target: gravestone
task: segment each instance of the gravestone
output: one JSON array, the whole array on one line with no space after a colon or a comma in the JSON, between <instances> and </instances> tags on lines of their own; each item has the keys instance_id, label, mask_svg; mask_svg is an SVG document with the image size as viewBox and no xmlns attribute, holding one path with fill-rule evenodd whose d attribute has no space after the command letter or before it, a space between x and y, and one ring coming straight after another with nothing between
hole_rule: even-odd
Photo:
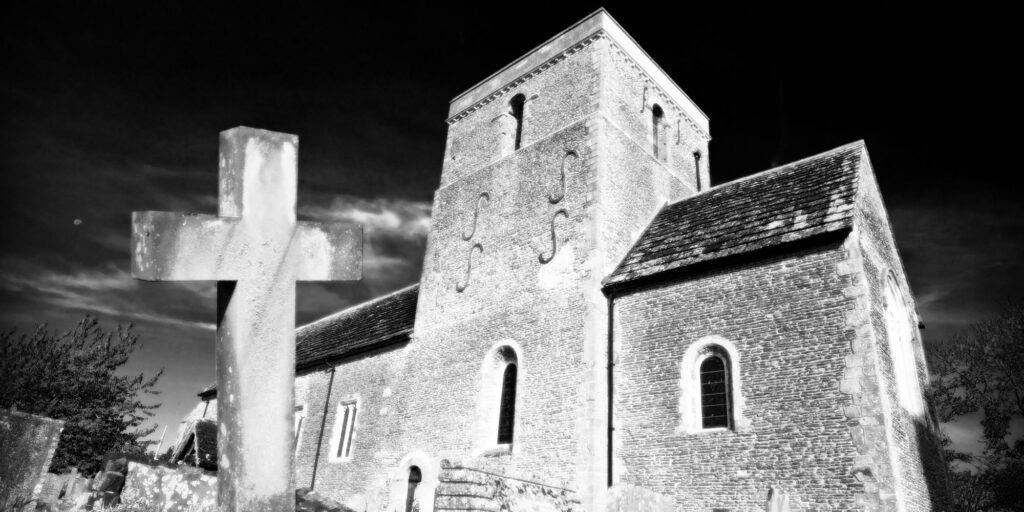
<instances>
[{"instance_id":1,"label":"gravestone","mask_svg":"<svg viewBox=\"0 0 1024 512\"><path fill-rule=\"evenodd\" d=\"M12 509L32 501L42 492L43 476L47 473L64 427L63 421L12 410L0 409L0 510Z\"/></svg>"},{"instance_id":2,"label":"gravestone","mask_svg":"<svg viewBox=\"0 0 1024 512\"><path fill-rule=\"evenodd\" d=\"M148 212L133 212L133 277L153 281L204 280L217 281L217 384L220 403L218 441L218 503L221 511L294 511L292 443L295 355L295 281L353 280L361 277L362 231L358 225L296 221L298 136L242 127L221 132L219 163L219 215Z\"/></svg>"}]
</instances>

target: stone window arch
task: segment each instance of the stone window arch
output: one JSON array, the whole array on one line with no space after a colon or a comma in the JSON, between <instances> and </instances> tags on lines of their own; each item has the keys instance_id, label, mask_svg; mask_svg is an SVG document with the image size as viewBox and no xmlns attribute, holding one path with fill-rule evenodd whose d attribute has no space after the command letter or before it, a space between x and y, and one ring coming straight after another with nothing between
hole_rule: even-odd
<instances>
[{"instance_id":1,"label":"stone window arch","mask_svg":"<svg viewBox=\"0 0 1024 512\"><path fill-rule=\"evenodd\" d=\"M477 402L475 449L476 455L502 455L512 453L519 420L517 403L522 375L522 352L518 344L511 340L494 345L485 355L481 366L479 392Z\"/></svg>"},{"instance_id":2,"label":"stone window arch","mask_svg":"<svg viewBox=\"0 0 1024 512\"><path fill-rule=\"evenodd\" d=\"M917 361L913 331L914 327L913 316L903 293L892 272L888 272L885 281L885 323L897 394L899 404L909 413L920 417L925 411L923 395L918 374Z\"/></svg>"},{"instance_id":3,"label":"stone window arch","mask_svg":"<svg viewBox=\"0 0 1024 512\"><path fill-rule=\"evenodd\" d=\"M680 423L677 429L680 433L695 433L728 430L744 430L750 426L744 415L744 401L741 391L740 356L734 344L720 336L707 336L691 344L684 353L680 368Z\"/></svg>"},{"instance_id":4,"label":"stone window arch","mask_svg":"<svg viewBox=\"0 0 1024 512\"><path fill-rule=\"evenodd\" d=\"M392 505L387 509L397 512L411 509L420 512L433 512L436 490L439 484L439 477L441 470L441 464L439 460L432 458L422 451L414 451L404 456L388 476L389 482L387 499ZM371 504L367 504L366 509L371 510L383 509L383 507L376 508Z\"/></svg>"}]
</instances>

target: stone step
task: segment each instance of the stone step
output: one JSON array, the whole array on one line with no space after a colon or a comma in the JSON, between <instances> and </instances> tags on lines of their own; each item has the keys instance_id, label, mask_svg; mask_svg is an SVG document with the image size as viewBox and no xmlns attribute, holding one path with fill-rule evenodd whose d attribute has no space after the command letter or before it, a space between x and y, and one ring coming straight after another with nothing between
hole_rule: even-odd
<instances>
[{"instance_id":1,"label":"stone step","mask_svg":"<svg viewBox=\"0 0 1024 512\"><path fill-rule=\"evenodd\" d=\"M442 485L446 482L459 482L464 483L487 484L491 483L495 477L490 475L476 471L459 468L457 469L448 469L442 470L439 479L442 483Z\"/></svg>"},{"instance_id":2,"label":"stone step","mask_svg":"<svg viewBox=\"0 0 1024 512\"><path fill-rule=\"evenodd\" d=\"M486 512L498 512L500 508L498 503L490 499L467 496L439 496L435 497L435 510L472 510Z\"/></svg>"},{"instance_id":3,"label":"stone step","mask_svg":"<svg viewBox=\"0 0 1024 512\"><path fill-rule=\"evenodd\" d=\"M437 487L436 496L468 496L485 498L490 499L494 497L495 493L494 485L464 482L443 482Z\"/></svg>"}]
</instances>

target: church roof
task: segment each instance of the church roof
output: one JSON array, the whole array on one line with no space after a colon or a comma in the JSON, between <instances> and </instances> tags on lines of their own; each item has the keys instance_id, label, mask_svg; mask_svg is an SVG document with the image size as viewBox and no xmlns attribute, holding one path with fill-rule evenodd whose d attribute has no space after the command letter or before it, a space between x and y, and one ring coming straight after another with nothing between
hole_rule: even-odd
<instances>
[{"instance_id":1,"label":"church roof","mask_svg":"<svg viewBox=\"0 0 1024 512\"><path fill-rule=\"evenodd\" d=\"M657 215L620 264L604 281L607 288L727 257L773 247L827 233L852 228L858 174L864 149L862 140L814 156L715 187L705 192L666 206Z\"/></svg>"},{"instance_id":2,"label":"church roof","mask_svg":"<svg viewBox=\"0 0 1024 512\"><path fill-rule=\"evenodd\" d=\"M407 339L413 328L419 289L419 285L413 285L390 294L350 308L301 327L296 331L296 371L323 364L386 344Z\"/></svg>"}]
</instances>

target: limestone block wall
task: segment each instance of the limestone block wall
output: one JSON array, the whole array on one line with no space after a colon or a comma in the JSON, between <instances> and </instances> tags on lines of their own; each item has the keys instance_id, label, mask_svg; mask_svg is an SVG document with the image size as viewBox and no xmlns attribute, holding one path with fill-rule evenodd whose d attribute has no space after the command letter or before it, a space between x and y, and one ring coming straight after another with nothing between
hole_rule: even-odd
<instances>
[{"instance_id":1,"label":"limestone block wall","mask_svg":"<svg viewBox=\"0 0 1024 512\"><path fill-rule=\"evenodd\" d=\"M296 381L296 405L302 406L305 414L295 453L295 487L311 488L321 495L345 504L355 510L380 510L390 489L389 474L394 471L407 448L400 435L400 427L408 417L406 403L416 388L406 381L406 365L410 356L408 344L398 344L343 360L335 367L312 371L299 376ZM343 414L339 414L340 406L349 403L357 405L349 457L338 456ZM456 434L435 431L441 438Z\"/></svg>"},{"instance_id":2,"label":"limestone block wall","mask_svg":"<svg viewBox=\"0 0 1024 512\"><path fill-rule=\"evenodd\" d=\"M411 374L431 384L431 393L409 402L410 417L402 437L424 448L440 446L435 432L459 432L460 439L446 440L449 454L465 455L495 447L497 433L489 431L483 409L498 396L483 396L484 366L488 352L500 346L512 346L519 355L515 439L507 464L560 477L575 475L577 464L584 464L579 443L587 438L593 424L581 409L590 390L584 388L585 372L597 356L585 347L586 279L594 281L591 291L599 294L591 268L593 233L590 227L595 159L592 120L585 118L495 163L475 171L472 177L450 183L436 193L415 332L416 357L410 361ZM479 200L485 191L489 200Z\"/></svg>"},{"instance_id":3,"label":"limestone block wall","mask_svg":"<svg viewBox=\"0 0 1024 512\"><path fill-rule=\"evenodd\" d=\"M668 95L613 41L606 39L598 44L602 49L602 91L600 99L600 110L613 126L636 145L636 149L644 153L684 184L690 195L698 190L693 153L699 150L701 172L700 181L702 190L710 187L708 158L710 135L697 127L693 121L668 99ZM659 105L663 110L664 115L659 132L664 132L662 146L668 152L656 157L653 153L652 107Z\"/></svg>"},{"instance_id":4,"label":"limestone block wall","mask_svg":"<svg viewBox=\"0 0 1024 512\"><path fill-rule=\"evenodd\" d=\"M674 497L677 511L762 510L772 485L788 496L794 510L882 510L863 505L865 489L874 484L862 481L855 472L858 464L867 462L852 433L860 420L848 416L855 397L866 396L861 402L878 402L866 386L855 391L841 387L857 332L847 325L847 316L856 305L844 292L852 278L838 273L838 265L847 259L841 242L834 241L822 246L709 271L615 298L616 371L614 376L615 472L617 480ZM704 431L687 428L683 416L687 411L681 393L695 391L682 388L683 357L689 347L711 335L734 347L739 384L735 428Z\"/></svg>"},{"instance_id":5,"label":"limestone block wall","mask_svg":"<svg viewBox=\"0 0 1024 512\"><path fill-rule=\"evenodd\" d=\"M491 99L468 115L450 123L441 179L441 187L469 176L477 170L509 155L514 151L514 135L515 123L511 115L510 100L519 93L526 97L521 145L525 147L576 122L596 110L598 101L600 56L588 40L571 52L549 63L529 76L523 77L507 88L494 93Z\"/></svg>"},{"instance_id":6,"label":"limestone block wall","mask_svg":"<svg viewBox=\"0 0 1024 512\"><path fill-rule=\"evenodd\" d=\"M856 296L866 313L860 319L864 328L876 341L879 386L884 394L882 402L886 410L884 426L888 440L892 447L890 471L895 473L894 482L896 506L905 511L947 510L952 500L948 494L947 467L942 455L938 426L930 407L922 414L915 414L900 405L893 356L893 333L888 332L889 325L886 320L886 281L892 275L910 307L904 320L913 326L913 352L918 386L922 391L928 387L928 370L913 299L877 185L869 165L865 165L859 178L861 199L858 203L858 228L849 244L851 266L859 270Z\"/></svg>"}]
</instances>

